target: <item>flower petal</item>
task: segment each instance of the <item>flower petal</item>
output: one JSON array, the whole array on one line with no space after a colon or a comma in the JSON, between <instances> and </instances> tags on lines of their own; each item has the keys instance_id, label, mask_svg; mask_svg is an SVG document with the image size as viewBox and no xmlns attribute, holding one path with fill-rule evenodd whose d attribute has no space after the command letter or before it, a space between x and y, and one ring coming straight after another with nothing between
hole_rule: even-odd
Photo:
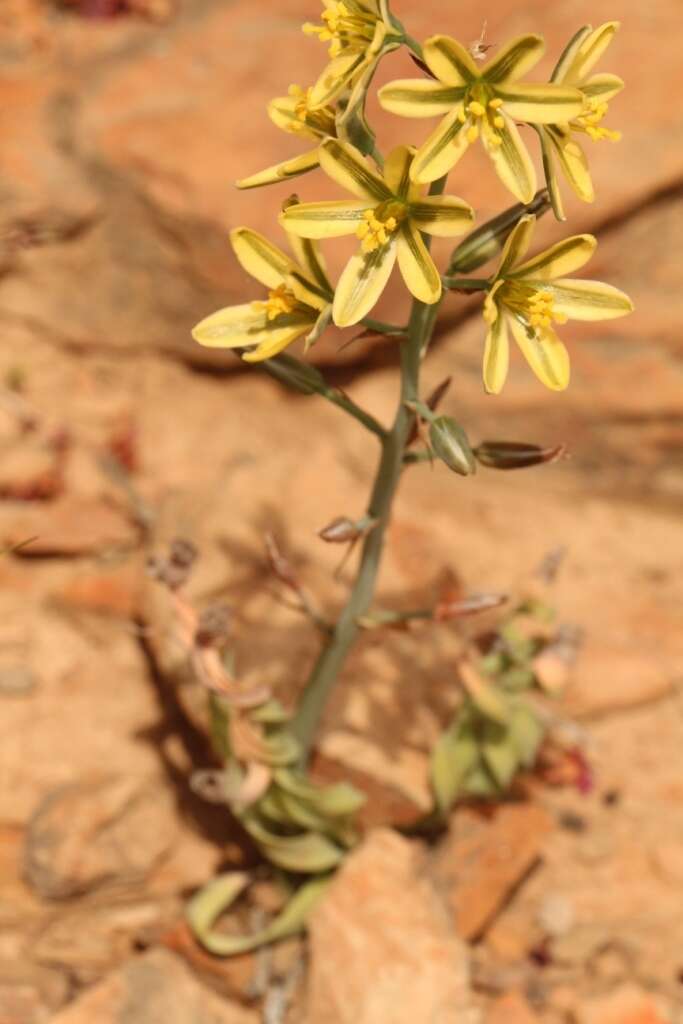
<instances>
[{"instance_id":1,"label":"flower petal","mask_svg":"<svg viewBox=\"0 0 683 1024\"><path fill-rule=\"evenodd\" d=\"M566 46L559 59L553 71L551 78L551 82L565 84L575 84L575 79L572 75L572 65L584 40L591 34L593 30L591 25L585 25L577 31Z\"/></svg>"},{"instance_id":2,"label":"flower petal","mask_svg":"<svg viewBox=\"0 0 683 1024\"><path fill-rule=\"evenodd\" d=\"M358 322L370 311L380 297L388 280L396 260L396 236L393 236L388 243L368 253L360 251L353 256L345 267L336 288L333 309L333 318L336 325L342 327L349 326Z\"/></svg>"},{"instance_id":3,"label":"flower petal","mask_svg":"<svg viewBox=\"0 0 683 1024\"><path fill-rule=\"evenodd\" d=\"M580 83L586 77L610 44L620 25L619 21L609 21L600 26L583 40L572 63L571 78Z\"/></svg>"},{"instance_id":4,"label":"flower petal","mask_svg":"<svg viewBox=\"0 0 683 1024\"><path fill-rule=\"evenodd\" d=\"M386 200L391 194L384 181L374 170L367 159L352 144L328 137L320 146L320 164L325 173L344 189L361 198L368 199L376 203Z\"/></svg>"},{"instance_id":5,"label":"flower petal","mask_svg":"<svg viewBox=\"0 0 683 1024\"><path fill-rule=\"evenodd\" d=\"M539 137L544 174L551 204L556 220L565 222L566 218L554 156L554 150L545 127L536 126L536 130Z\"/></svg>"},{"instance_id":6,"label":"flower petal","mask_svg":"<svg viewBox=\"0 0 683 1024\"><path fill-rule=\"evenodd\" d=\"M586 156L582 147L568 130L563 130L555 126L550 126L546 131L546 136L550 141L558 157L560 164L569 183L576 194L582 201L592 203L595 197L594 189Z\"/></svg>"},{"instance_id":7,"label":"flower petal","mask_svg":"<svg viewBox=\"0 0 683 1024\"><path fill-rule=\"evenodd\" d=\"M358 226L363 220L363 214L369 207L367 200L341 200L337 201L294 204L280 214L279 221L286 230L305 238L314 239L329 238L352 234L356 231Z\"/></svg>"},{"instance_id":8,"label":"flower petal","mask_svg":"<svg viewBox=\"0 0 683 1024\"><path fill-rule=\"evenodd\" d=\"M412 295L420 301L430 305L437 302L441 295L442 288L440 275L418 231L408 223L402 226L397 241L398 259L399 267L405 283Z\"/></svg>"},{"instance_id":9,"label":"flower petal","mask_svg":"<svg viewBox=\"0 0 683 1024\"><path fill-rule=\"evenodd\" d=\"M482 77L491 83L497 83L510 82L518 79L536 65L543 55L545 47L542 37L532 34L517 37L500 50L496 55L484 68L482 72Z\"/></svg>"},{"instance_id":10,"label":"flower petal","mask_svg":"<svg viewBox=\"0 0 683 1024\"><path fill-rule=\"evenodd\" d=\"M327 274L326 265L318 244L316 240L301 237L289 231L287 235L289 244L299 266L314 283L322 290L332 294L333 288Z\"/></svg>"},{"instance_id":11,"label":"flower petal","mask_svg":"<svg viewBox=\"0 0 683 1024\"><path fill-rule=\"evenodd\" d=\"M632 301L625 293L610 285L596 281L567 278L554 280L549 288L553 296L553 307L556 312L562 313L571 319L586 321L599 321L617 318L631 313L634 308Z\"/></svg>"},{"instance_id":12,"label":"flower petal","mask_svg":"<svg viewBox=\"0 0 683 1024\"><path fill-rule=\"evenodd\" d=\"M597 99L601 102L610 102L624 87L624 82L619 76L609 73L598 73L588 78L586 81L582 82L581 89L585 96L591 99Z\"/></svg>"},{"instance_id":13,"label":"flower petal","mask_svg":"<svg viewBox=\"0 0 683 1024\"><path fill-rule=\"evenodd\" d=\"M523 277L541 281L550 281L574 272L582 267L592 257L597 245L597 240L591 234L583 234L570 237L550 247L524 263L515 267L507 276L513 279Z\"/></svg>"},{"instance_id":14,"label":"flower petal","mask_svg":"<svg viewBox=\"0 0 683 1024\"><path fill-rule=\"evenodd\" d=\"M551 328L538 329L528 333L524 325L514 316L509 316L508 319L515 339L531 368L540 381L551 390L559 391L567 389L570 378L570 364L569 355L566 348Z\"/></svg>"},{"instance_id":15,"label":"flower petal","mask_svg":"<svg viewBox=\"0 0 683 1024\"><path fill-rule=\"evenodd\" d=\"M410 210L410 217L412 221L421 231L436 237L456 237L466 232L474 219L474 213L471 207L461 199L455 196L423 197L411 203Z\"/></svg>"},{"instance_id":16,"label":"flower petal","mask_svg":"<svg viewBox=\"0 0 683 1024\"><path fill-rule=\"evenodd\" d=\"M455 87L445 86L442 82L425 79L405 79L393 81L382 87L378 93L379 102L383 109L396 115L408 118L420 118L438 116L448 113L454 104L461 101L465 92L464 87Z\"/></svg>"},{"instance_id":17,"label":"flower petal","mask_svg":"<svg viewBox=\"0 0 683 1024\"><path fill-rule=\"evenodd\" d=\"M202 320L191 331L194 340L205 347L230 348L249 346L261 342L267 329L266 311L257 304L247 303L220 309Z\"/></svg>"},{"instance_id":18,"label":"flower petal","mask_svg":"<svg viewBox=\"0 0 683 1024\"><path fill-rule=\"evenodd\" d=\"M397 146L390 153L386 159L383 170L384 181L392 194L405 199L411 187L410 170L416 151L414 147L404 146Z\"/></svg>"},{"instance_id":19,"label":"flower petal","mask_svg":"<svg viewBox=\"0 0 683 1024\"><path fill-rule=\"evenodd\" d=\"M495 320L489 327L486 338L483 362L483 377L484 387L487 393L492 394L500 393L507 377L509 365L509 341L507 320L503 313L499 312Z\"/></svg>"},{"instance_id":20,"label":"flower petal","mask_svg":"<svg viewBox=\"0 0 683 1024\"><path fill-rule=\"evenodd\" d=\"M324 333L332 319L332 306L329 302L320 312L318 318L305 338L305 343L304 352L307 353L310 348L315 344Z\"/></svg>"},{"instance_id":21,"label":"flower petal","mask_svg":"<svg viewBox=\"0 0 683 1024\"><path fill-rule=\"evenodd\" d=\"M423 46L423 58L429 69L441 82L452 87L464 86L480 78L480 72L467 49L454 39L444 35L435 35L426 40Z\"/></svg>"},{"instance_id":22,"label":"flower petal","mask_svg":"<svg viewBox=\"0 0 683 1024\"><path fill-rule=\"evenodd\" d=\"M312 88L308 103L310 108L316 108L331 104L346 87L352 82L356 75L361 73L366 60L365 52L352 51L333 58L325 68Z\"/></svg>"},{"instance_id":23,"label":"flower petal","mask_svg":"<svg viewBox=\"0 0 683 1024\"><path fill-rule=\"evenodd\" d=\"M309 129L306 125L297 115L298 99L292 96L276 97L270 101L267 107L268 115L277 128L289 132L295 130L297 134L301 134L310 137L316 137L316 133Z\"/></svg>"},{"instance_id":24,"label":"flower petal","mask_svg":"<svg viewBox=\"0 0 683 1024\"><path fill-rule=\"evenodd\" d=\"M299 271L295 271L289 275L286 282L287 286L295 296L298 302L308 307L320 311L331 302L331 293L327 291L322 290Z\"/></svg>"},{"instance_id":25,"label":"flower petal","mask_svg":"<svg viewBox=\"0 0 683 1024\"><path fill-rule=\"evenodd\" d=\"M471 121L467 121L463 124L459 118L460 109L456 108L446 116L423 144L418 149L411 168L411 180L416 183L426 183L436 180L450 171L459 160L470 144L466 129L471 125Z\"/></svg>"},{"instance_id":26,"label":"flower petal","mask_svg":"<svg viewBox=\"0 0 683 1024\"><path fill-rule=\"evenodd\" d=\"M565 123L580 115L584 106L584 97L579 90L562 86L535 84L506 84L495 87L496 96L503 100L505 112L514 119L529 123Z\"/></svg>"},{"instance_id":27,"label":"flower petal","mask_svg":"<svg viewBox=\"0 0 683 1024\"><path fill-rule=\"evenodd\" d=\"M536 223L536 216L529 215L521 218L507 237L502 252L496 277L507 276L512 268L523 258L528 250Z\"/></svg>"},{"instance_id":28,"label":"flower petal","mask_svg":"<svg viewBox=\"0 0 683 1024\"><path fill-rule=\"evenodd\" d=\"M288 256L261 234L246 227L240 227L230 231L230 240L235 254L242 267L253 277L266 287L273 289L284 283L286 277L296 266Z\"/></svg>"},{"instance_id":29,"label":"flower petal","mask_svg":"<svg viewBox=\"0 0 683 1024\"><path fill-rule=\"evenodd\" d=\"M272 166L236 182L236 186L241 189L248 189L281 182L301 175L313 170L319 166L319 151L317 146L315 149Z\"/></svg>"},{"instance_id":30,"label":"flower petal","mask_svg":"<svg viewBox=\"0 0 683 1024\"><path fill-rule=\"evenodd\" d=\"M517 128L509 116L503 112L502 116L504 125L493 132L488 121L484 121L484 128L482 132L482 141L500 179L518 200L523 203L530 203L536 191L536 176L534 166Z\"/></svg>"},{"instance_id":31,"label":"flower petal","mask_svg":"<svg viewBox=\"0 0 683 1024\"><path fill-rule=\"evenodd\" d=\"M243 361L256 363L271 358L281 352L311 328L311 320L305 323L279 328L271 328L257 347L242 355Z\"/></svg>"}]
</instances>

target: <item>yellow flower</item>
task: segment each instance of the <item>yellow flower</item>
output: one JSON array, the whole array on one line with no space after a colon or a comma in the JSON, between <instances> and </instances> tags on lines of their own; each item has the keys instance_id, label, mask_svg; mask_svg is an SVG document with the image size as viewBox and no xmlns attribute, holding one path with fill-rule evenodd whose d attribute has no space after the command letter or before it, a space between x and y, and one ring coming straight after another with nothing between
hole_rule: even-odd
<instances>
[{"instance_id":1,"label":"yellow flower","mask_svg":"<svg viewBox=\"0 0 683 1024\"><path fill-rule=\"evenodd\" d=\"M592 235L579 235L570 237L522 263L529 246L535 223L535 216L521 218L507 240L497 272L493 277L484 304L483 315L489 326L486 341L483 368L484 387L488 393L498 394L503 386L509 369L509 329L536 376L550 389L560 391L568 386L570 375L569 354L553 330L552 323L562 324L571 319L590 321L613 319L632 312L633 304L627 295L612 286L595 281L567 278L563 276L582 267L591 258L597 243Z\"/></svg>"},{"instance_id":2,"label":"yellow flower","mask_svg":"<svg viewBox=\"0 0 683 1024\"><path fill-rule=\"evenodd\" d=\"M387 0L323 0L324 8L321 25L307 23L302 27L305 34L317 36L321 41L330 43L329 50L330 62L313 87L310 100L312 107L320 107L330 104L346 89L354 90L347 106L351 108L356 107L356 98L353 94L366 86L381 56L400 45L403 36L389 14Z\"/></svg>"},{"instance_id":3,"label":"yellow flower","mask_svg":"<svg viewBox=\"0 0 683 1024\"><path fill-rule=\"evenodd\" d=\"M619 141L621 133L605 127L602 122L608 110L609 103L625 85L618 76L608 73L591 74L592 69L609 45L619 27L619 22L608 22L594 30L589 26L583 27L572 39L562 55L552 75L552 82L579 89L584 98L584 110L578 115L563 123L542 126L540 130L549 186L556 215L564 220L560 195L555 176L553 159L556 157L569 183L579 198L586 202L593 202L594 191L586 157L582 147L574 136L578 133L586 134L593 142L602 140Z\"/></svg>"},{"instance_id":4,"label":"yellow flower","mask_svg":"<svg viewBox=\"0 0 683 1024\"><path fill-rule=\"evenodd\" d=\"M295 134L303 139L314 139L316 143L315 148L293 158L286 160L241 180L236 183L238 188L247 189L280 182L305 173L319 166L318 150L320 141L325 138L336 136L335 113L331 106L311 107L311 88L305 89L297 85L290 85L287 96L275 98L268 106L268 114L275 125L285 131Z\"/></svg>"},{"instance_id":5,"label":"yellow flower","mask_svg":"<svg viewBox=\"0 0 683 1024\"><path fill-rule=\"evenodd\" d=\"M435 79L393 81L379 90L379 100L384 109L402 116L417 118L445 115L439 126L418 150L411 171L412 181L425 183L438 179L453 168L471 143L480 138L502 183L523 203L531 202L536 189L536 176L532 162L515 124L515 120L535 124L568 122L583 111L583 97L578 89L556 84L521 84L517 80L538 62L544 51L544 41L537 35L522 36L513 40L482 68L478 68L470 54L461 44L447 36L437 35L427 40L423 48L424 60Z\"/></svg>"},{"instance_id":6,"label":"yellow flower","mask_svg":"<svg viewBox=\"0 0 683 1024\"><path fill-rule=\"evenodd\" d=\"M192 331L193 339L203 346L222 348L247 348L243 358L247 362L258 362L276 355L302 335L306 335L307 346L315 342L329 322L331 314L332 289L315 242L301 240L298 236L289 236L296 260L292 259L260 234L242 226L232 231L230 237L235 255L244 269L269 290L267 299L221 309L201 321Z\"/></svg>"},{"instance_id":7,"label":"yellow flower","mask_svg":"<svg viewBox=\"0 0 683 1024\"><path fill-rule=\"evenodd\" d=\"M404 281L414 297L430 305L439 300L442 288L440 276L421 236L421 232L442 237L453 237L466 232L473 218L473 211L463 200L452 196L422 196L420 187L411 183L409 175L415 151L404 146L398 147L388 156L382 175L375 171L364 156L350 144L330 139L320 146L320 166L331 178L358 199L290 205L281 216L281 222L286 229L305 238L329 238L355 233L362 243L343 271L336 289L333 306L333 320L339 326L348 326L361 320L378 301L397 259Z\"/></svg>"}]
</instances>

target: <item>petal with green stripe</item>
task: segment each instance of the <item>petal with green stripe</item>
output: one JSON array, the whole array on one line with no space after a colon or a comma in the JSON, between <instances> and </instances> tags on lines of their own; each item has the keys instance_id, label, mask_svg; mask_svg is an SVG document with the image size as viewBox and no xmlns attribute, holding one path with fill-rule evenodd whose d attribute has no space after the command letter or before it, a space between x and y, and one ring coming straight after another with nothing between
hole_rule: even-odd
<instances>
[{"instance_id":1,"label":"petal with green stripe","mask_svg":"<svg viewBox=\"0 0 683 1024\"><path fill-rule=\"evenodd\" d=\"M512 82L518 79L536 65L543 55L546 46L541 36L530 34L515 38L498 52L494 58L485 66L482 72L482 76L487 82L494 83Z\"/></svg>"},{"instance_id":2,"label":"petal with green stripe","mask_svg":"<svg viewBox=\"0 0 683 1024\"><path fill-rule=\"evenodd\" d=\"M279 220L285 230L299 235L304 238L315 239L338 237L355 233L363 218L364 212L370 208L367 201L357 200L342 200L329 202L318 202L292 205L280 214Z\"/></svg>"},{"instance_id":3,"label":"petal with green stripe","mask_svg":"<svg viewBox=\"0 0 683 1024\"><path fill-rule=\"evenodd\" d=\"M596 281L569 278L554 280L549 288L553 296L553 307L556 312L565 314L570 319L586 321L597 321L614 319L631 313L634 307L630 298L623 292L613 286Z\"/></svg>"},{"instance_id":4,"label":"petal with green stripe","mask_svg":"<svg viewBox=\"0 0 683 1024\"><path fill-rule=\"evenodd\" d=\"M416 299L427 304L432 304L438 301L441 295L442 288L440 275L418 231L408 223L402 226L397 241L398 262L401 273L407 288Z\"/></svg>"},{"instance_id":5,"label":"petal with green stripe","mask_svg":"<svg viewBox=\"0 0 683 1024\"><path fill-rule=\"evenodd\" d=\"M227 348L243 347L257 344L267 336L267 320L265 310L261 304L248 303L221 309L200 321L192 330L192 338L204 347Z\"/></svg>"},{"instance_id":6,"label":"petal with green stripe","mask_svg":"<svg viewBox=\"0 0 683 1024\"><path fill-rule=\"evenodd\" d=\"M535 84L512 84L499 85L495 89L496 96L503 100L505 112L514 119L532 124L557 123L565 123L580 115L584 107L584 97L579 90L562 86Z\"/></svg>"},{"instance_id":7,"label":"petal with green stripe","mask_svg":"<svg viewBox=\"0 0 683 1024\"><path fill-rule=\"evenodd\" d=\"M369 199L374 202L381 202L390 197L391 193L384 181L374 170L367 159L352 144L335 139L329 138L323 142L320 148L320 164L325 173L344 189L361 198Z\"/></svg>"},{"instance_id":8,"label":"petal with green stripe","mask_svg":"<svg viewBox=\"0 0 683 1024\"><path fill-rule=\"evenodd\" d=\"M583 40L572 64L571 73L575 80L581 82L589 73L606 50L619 28L619 21L609 21L600 26Z\"/></svg>"},{"instance_id":9,"label":"petal with green stripe","mask_svg":"<svg viewBox=\"0 0 683 1024\"><path fill-rule=\"evenodd\" d=\"M472 57L466 48L453 38L443 35L436 35L426 40L423 46L423 58L429 69L440 81L449 86L456 87L464 86L475 81L480 77L480 73Z\"/></svg>"},{"instance_id":10,"label":"petal with green stripe","mask_svg":"<svg viewBox=\"0 0 683 1024\"><path fill-rule=\"evenodd\" d=\"M597 244L595 237L589 234L583 234L570 237L552 246L520 265L515 266L514 271L508 275L512 280L523 277L541 281L550 281L574 272L586 264L594 254Z\"/></svg>"},{"instance_id":11,"label":"petal with green stripe","mask_svg":"<svg viewBox=\"0 0 683 1024\"><path fill-rule=\"evenodd\" d=\"M317 241L313 239L304 238L289 231L287 236L290 247L300 268L321 291L332 294L333 289L328 276L325 261Z\"/></svg>"},{"instance_id":12,"label":"petal with green stripe","mask_svg":"<svg viewBox=\"0 0 683 1024\"><path fill-rule=\"evenodd\" d=\"M527 253L536 223L536 218L531 214L520 219L508 236L503 247L496 277L506 276Z\"/></svg>"},{"instance_id":13,"label":"petal with green stripe","mask_svg":"<svg viewBox=\"0 0 683 1024\"><path fill-rule=\"evenodd\" d=\"M276 184L301 175L313 170L319 166L319 151L317 147L315 149L272 166L236 182L237 188L245 190L271 184Z\"/></svg>"},{"instance_id":14,"label":"petal with green stripe","mask_svg":"<svg viewBox=\"0 0 683 1024\"><path fill-rule=\"evenodd\" d=\"M499 311L497 317L489 327L486 338L483 362L483 380L485 391L490 394L498 394L502 389L507 377L509 365L509 340L507 320L503 312Z\"/></svg>"},{"instance_id":15,"label":"petal with green stripe","mask_svg":"<svg viewBox=\"0 0 683 1024\"><path fill-rule=\"evenodd\" d=\"M466 88L446 86L440 81L413 79L404 79L390 82L379 90L378 97L383 109L396 115L408 118L423 118L443 115L449 112L454 104L462 102Z\"/></svg>"},{"instance_id":16,"label":"petal with green stripe","mask_svg":"<svg viewBox=\"0 0 683 1024\"><path fill-rule=\"evenodd\" d=\"M412 147L404 146L398 146L391 151L385 162L383 173L384 181L393 195L406 199L411 186L410 171L416 150Z\"/></svg>"},{"instance_id":17,"label":"petal with green stripe","mask_svg":"<svg viewBox=\"0 0 683 1024\"><path fill-rule=\"evenodd\" d=\"M561 167L569 183L576 194L582 201L592 203L595 197L594 188L587 159L582 147L569 131L564 131L552 125L546 131L546 137L550 142L558 158Z\"/></svg>"},{"instance_id":18,"label":"petal with green stripe","mask_svg":"<svg viewBox=\"0 0 683 1024\"><path fill-rule=\"evenodd\" d=\"M471 207L462 200L455 196L423 197L411 203L410 210L410 218L419 230L436 237L456 237L466 232L470 227L474 218L474 213Z\"/></svg>"},{"instance_id":19,"label":"petal with green stripe","mask_svg":"<svg viewBox=\"0 0 683 1024\"><path fill-rule=\"evenodd\" d=\"M284 283L286 276L296 268L291 258L261 234L245 226L230 231L230 239L234 253L243 268L253 277L266 287L273 289Z\"/></svg>"},{"instance_id":20,"label":"petal with green stripe","mask_svg":"<svg viewBox=\"0 0 683 1024\"><path fill-rule=\"evenodd\" d=\"M366 60L365 53L353 51L349 53L344 53L330 61L312 88L309 100L309 107L316 108L331 104L347 86L351 84L357 74L361 73Z\"/></svg>"},{"instance_id":21,"label":"petal with green stripe","mask_svg":"<svg viewBox=\"0 0 683 1024\"><path fill-rule=\"evenodd\" d=\"M550 390L561 391L566 389L570 380L570 364L569 355L566 348L551 328L530 330L514 316L509 316L508 319L515 339L523 354L537 378Z\"/></svg>"},{"instance_id":22,"label":"petal with green stripe","mask_svg":"<svg viewBox=\"0 0 683 1024\"><path fill-rule=\"evenodd\" d=\"M397 250L395 234L388 243L368 253L360 251L353 256L344 269L336 288L333 309L333 320L337 326L344 327L357 323L370 311L379 299L387 283L396 260Z\"/></svg>"},{"instance_id":23,"label":"petal with green stripe","mask_svg":"<svg viewBox=\"0 0 683 1024\"><path fill-rule=\"evenodd\" d=\"M494 132L488 121L484 121L482 135L483 144L501 181L520 202L527 204L533 199L536 189L536 174L532 161L516 126L510 117L503 111L502 116L504 124Z\"/></svg>"},{"instance_id":24,"label":"petal with green stripe","mask_svg":"<svg viewBox=\"0 0 683 1024\"><path fill-rule=\"evenodd\" d=\"M277 327L269 329L267 336L262 339L258 346L242 355L243 361L254 363L264 361L278 354L304 334L311 330L311 320L286 327Z\"/></svg>"},{"instance_id":25,"label":"petal with green stripe","mask_svg":"<svg viewBox=\"0 0 683 1024\"><path fill-rule=\"evenodd\" d=\"M464 123L459 119L460 110L456 108L444 118L435 130L419 148L415 156L411 169L412 182L425 184L434 181L446 174L455 166L470 144L467 134L467 128L472 124L469 120Z\"/></svg>"},{"instance_id":26,"label":"petal with green stripe","mask_svg":"<svg viewBox=\"0 0 683 1024\"><path fill-rule=\"evenodd\" d=\"M583 42L592 32L592 26L586 25L577 31L566 46L559 59L555 67L551 77L551 82L556 83L571 84L575 84L576 80L572 73L573 64Z\"/></svg>"},{"instance_id":27,"label":"petal with green stripe","mask_svg":"<svg viewBox=\"0 0 683 1024\"><path fill-rule=\"evenodd\" d=\"M624 87L624 82L619 76L609 73L597 73L581 83L581 90L587 98L609 103Z\"/></svg>"}]
</instances>

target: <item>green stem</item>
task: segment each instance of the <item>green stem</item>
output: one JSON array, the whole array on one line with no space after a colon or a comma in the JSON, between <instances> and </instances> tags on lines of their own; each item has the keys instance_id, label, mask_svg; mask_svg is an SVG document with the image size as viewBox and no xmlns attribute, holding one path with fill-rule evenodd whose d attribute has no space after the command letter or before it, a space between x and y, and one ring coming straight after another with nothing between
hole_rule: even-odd
<instances>
[{"instance_id":1,"label":"green stem","mask_svg":"<svg viewBox=\"0 0 683 1024\"><path fill-rule=\"evenodd\" d=\"M371 606L393 502L402 473L406 445L414 420L414 413L407 404L419 401L419 372L423 352L426 348L435 322L438 304L430 306L414 299L406 339L400 346L401 385L398 406L392 427L383 439L379 464L367 511L368 516L377 520L377 526L365 537L358 571L350 597L335 626L329 641L321 652L315 664L292 722L292 730L302 746L303 757L307 758L325 705L344 662L359 633L358 620L364 617ZM431 185L430 194L438 194L444 190L445 178Z\"/></svg>"},{"instance_id":2,"label":"green stem","mask_svg":"<svg viewBox=\"0 0 683 1024\"><path fill-rule=\"evenodd\" d=\"M490 283L488 279L467 278L447 277L443 277L443 283L446 288L451 290L468 291L476 292L477 291L486 291Z\"/></svg>"}]
</instances>

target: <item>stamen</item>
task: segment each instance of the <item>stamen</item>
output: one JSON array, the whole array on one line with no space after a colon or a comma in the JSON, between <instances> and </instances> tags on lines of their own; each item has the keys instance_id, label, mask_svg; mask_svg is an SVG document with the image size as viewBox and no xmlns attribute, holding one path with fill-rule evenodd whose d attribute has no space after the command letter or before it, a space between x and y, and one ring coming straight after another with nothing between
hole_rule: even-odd
<instances>
[{"instance_id":1,"label":"stamen","mask_svg":"<svg viewBox=\"0 0 683 1024\"><path fill-rule=\"evenodd\" d=\"M333 58L338 56L345 50L356 50L365 51L372 41L378 17L370 12L353 11L343 2L336 2L322 13L323 25L317 25L307 22L302 27L305 35L317 35L320 41L330 42L329 55Z\"/></svg>"},{"instance_id":2,"label":"stamen","mask_svg":"<svg viewBox=\"0 0 683 1024\"><path fill-rule=\"evenodd\" d=\"M538 290L521 283L514 283L507 288L504 297L505 302L531 330L550 328L553 322L563 324L567 322L567 315L554 309L554 297L550 291Z\"/></svg>"},{"instance_id":3,"label":"stamen","mask_svg":"<svg viewBox=\"0 0 683 1024\"><path fill-rule=\"evenodd\" d=\"M621 140L621 132L604 127L601 123L608 110L608 103L594 98L588 100L588 110L570 123L575 130L585 132L594 141L601 141L605 139L615 142Z\"/></svg>"},{"instance_id":4,"label":"stamen","mask_svg":"<svg viewBox=\"0 0 683 1024\"><path fill-rule=\"evenodd\" d=\"M297 300L293 293L287 289L285 285L281 285L275 289L268 292L268 297L267 301L256 301L251 303L253 309L260 311L263 310L266 314L267 321L272 321L282 314L290 314L295 308Z\"/></svg>"},{"instance_id":5,"label":"stamen","mask_svg":"<svg viewBox=\"0 0 683 1024\"><path fill-rule=\"evenodd\" d=\"M364 253L369 253L374 251L387 243L391 235L398 228L399 218L395 215L399 212L395 210L391 212L381 206L373 210L366 210L363 215L364 219L357 229L356 234L361 241L361 248Z\"/></svg>"}]
</instances>

